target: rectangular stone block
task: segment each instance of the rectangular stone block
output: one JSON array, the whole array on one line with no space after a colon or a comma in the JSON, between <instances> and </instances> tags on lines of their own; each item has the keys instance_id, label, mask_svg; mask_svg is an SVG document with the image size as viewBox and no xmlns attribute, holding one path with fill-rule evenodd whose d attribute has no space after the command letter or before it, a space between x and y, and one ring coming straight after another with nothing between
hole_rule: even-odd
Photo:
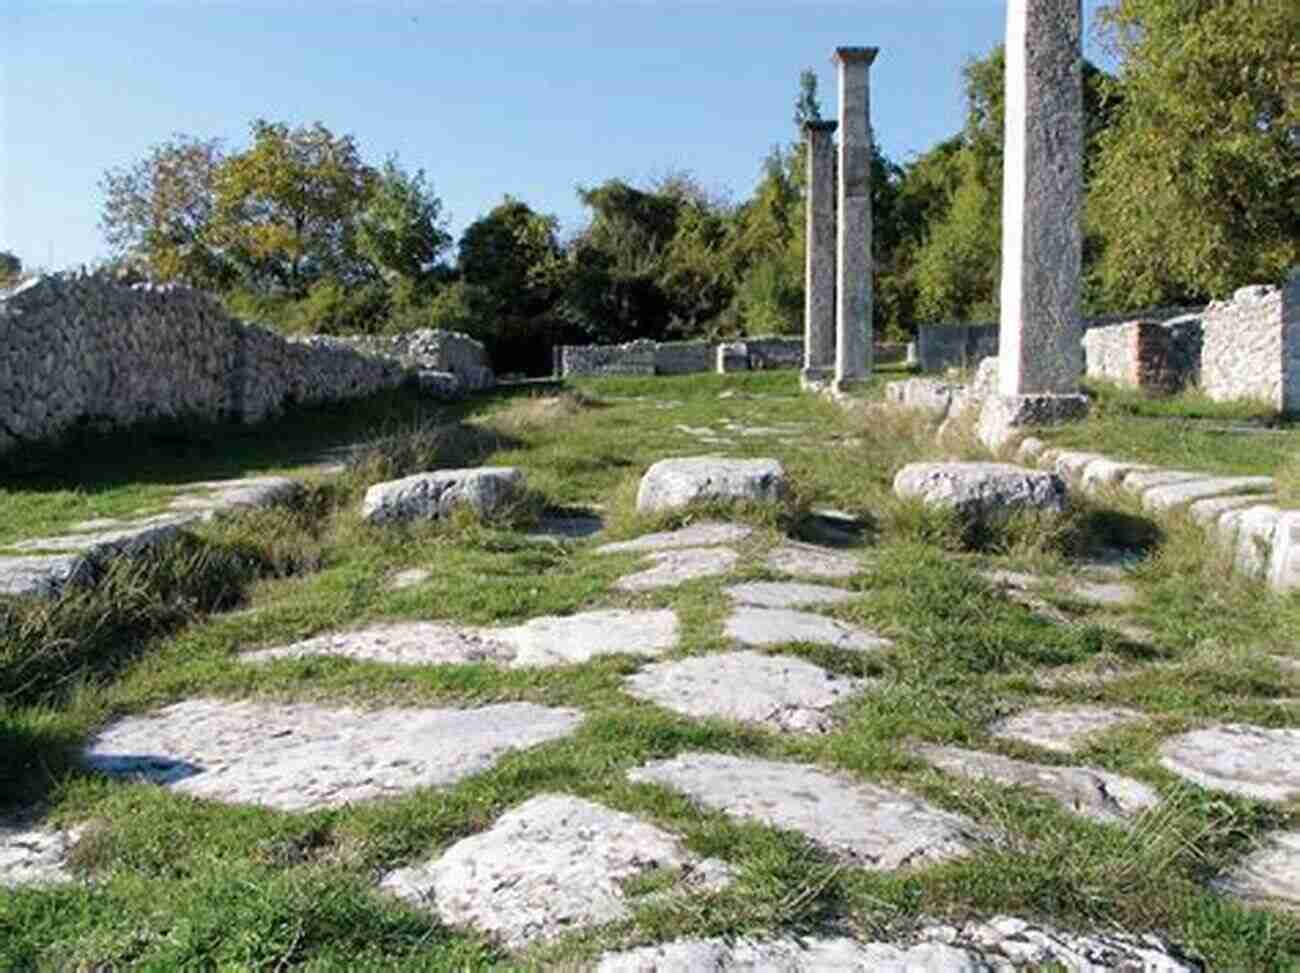
<instances>
[{"instance_id":1,"label":"rectangular stone block","mask_svg":"<svg viewBox=\"0 0 1300 973\"><path fill-rule=\"evenodd\" d=\"M1269 583L1272 588L1281 592L1300 590L1300 510L1287 510L1279 516L1272 541L1273 546L1269 569Z\"/></svg>"}]
</instances>

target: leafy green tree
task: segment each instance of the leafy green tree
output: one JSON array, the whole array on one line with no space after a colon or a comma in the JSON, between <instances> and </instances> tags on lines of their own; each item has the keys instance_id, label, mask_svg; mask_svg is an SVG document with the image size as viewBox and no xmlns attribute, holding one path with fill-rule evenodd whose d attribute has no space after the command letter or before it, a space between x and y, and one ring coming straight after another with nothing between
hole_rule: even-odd
<instances>
[{"instance_id":1,"label":"leafy green tree","mask_svg":"<svg viewBox=\"0 0 1300 973\"><path fill-rule=\"evenodd\" d=\"M820 121L822 117L820 102L817 91L818 83L816 73L808 67L801 72L799 82L799 93L795 103L794 122L797 138L802 138L804 125L808 122Z\"/></svg>"},{"instance_id":2,"label":"leafy green tree","mask_svg":"<svg viewBox=\"0 0 1300 973\"><path fill-rule=\"evenodd\" d=\"M116 259L143 270L156 280L183 280L199 286L219 288L231 282L232 269L219 248L206 235L213 214L217 174L226 159L219 140L205 140L186 135L175 135L172 139L153 148L145 158L128 167L107 170L99 183L105 199L99 225Z\"/></svg>"},{"instance_id":3,"label":"leafy green tree","mask_svg":"<svg viewBox=\"0 0 1300 973\"><path fill-rule=\"evenodd\" d=\"M497 313L529 317L545 312L557 300L562 283L562 259L557 237L558 221L554 216L537 213L521 200L507 196L504 201L465 230L459 242L459 269L466 283L481 289L490 299Z\"/></svg>"},{"instance_id":4,"label":"leafy green tree","mask_svg":"<svg viewBox=\"0 0 1300 973\"><path fill-rule=\"evenodd\" d=\"M1114 0L1100 10L1100 20L1121 61L1119 76L1110 88L1122 94L1113 124L1102 136L1089 201L1090 226L1106 241L1097 272L1099 286L1112 304L1130 306L1196 297L1221 296L1246 282L1277 280L1300 259L1300 24L1300 6L1292 0Z\"/></svg>"},{"instance_id":5,"label":"leafy green tree","mask_svg":"<svg viewBox=\"0 0 1300 973\"><path fill-rule=\"evenodd\" d=\"M357 217L357 251L374 266L385 279L402 281L410 286L421 280L451 242L441 215L442 202L426 184L423 169L411 174L403 171L393 159L388 159L375 178L368 197Z\"/></svg>"},{"instance_id":6,"label":"leafy green tree","mask_svg":"<svg viewBox=\"0 0 1300 973\"><path fill-rule=\"evenodd\" d=\"M362 162L352 135L336 136L321 123L295 128L259 119L252 122L253 145L223 162L217 174L215 205L207 234L256 286L275 285L300 298L318 278L330 274L346 284L364 278L371 268L361 259L356 246L356 217L368 200L378 175Z\"/></svg>"}]
</instances>

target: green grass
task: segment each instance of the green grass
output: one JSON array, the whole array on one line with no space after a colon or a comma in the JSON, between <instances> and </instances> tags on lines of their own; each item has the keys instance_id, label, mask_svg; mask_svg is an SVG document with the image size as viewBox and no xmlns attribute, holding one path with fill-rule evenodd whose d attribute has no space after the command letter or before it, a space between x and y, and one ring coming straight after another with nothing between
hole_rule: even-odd
<instances>
[{"instance_id":1,"label":"green grass","mask_svg":"<svg viewBox=\"0 0 1300 973\"><path fill-rule=\"evenodd\" d=\"M1283 970L1300 964L1300 920L1280 912L1248 907L1210 891L1206 883L1269 829L1300 826L1300 807L1263 804L1189 787L1160 767L1156 747L1168 735L1209 720L1299 726L1300 679L1268 658L1296 654L1300 596L1279 597L1231 571L1194 526L1175 518L1153 524L1138 510L1083 505L1066 518L1024 519L980 535L892 496L893 473L916 457L981 454L969 441L939 450L920 419L847 411L800 394L791 373L584 381L545 395L502 392L420 420L421 404L401 396L251 430L215 429L128 455L107 445L70 476L52 461L28 485L0 496L9 539L165 496L161 489L189 479L296 469L327 447L372 440L343 476L314 487L300 510L248 515L204 527L176 557L124 568L102 588L42 607L10 605L0 637L0 798L39 805L49 821L85 826L73 863L94 885L21 890L0 898L0 968L467 969L581 963L608 949L695 935L815 934L832 930L883 938L922 921L1013 913L1068 927L1118 926L1182 940L1218 969ZM621 655L561 669L504 671L481 665L392 667L330 658L241 665L238 653L378 620L430 618L485 626L600 607L674 607L682 624L681 656L724 650L725 584L771 576L761 556L821 505L849 511L870 524L852 599L828 613L892 637L895 647L866 657L803 644L783 648L835 672L874 679L872 691L841 706L837 731L818 738L776 734L721 721L691 720L626 695L621 683L640 663ZM587 718L574 736L512 755L455 786L305 815L227 806L84 773L71 754L106 721L196 695L380 706L528 701L582 708ZM387 869L426 860L533 795L560 790L637 814L681 835L692 852L727 860L738 879L722 892L681 898L670 873L634 882L634 918L514 955L374 892L375 879ZM802 760L911 792L974 819L990 837L971 858L892 876L841 866L798 835L732 820L660 787L629 784L624 772L647 761L697 749ZM651 519L634 512L635 484L653 460L711 451L677 426L724 430L732 422L730 454L781 457L796 487L788 510L734 512L759 527L730 576L632 596L611 591L612 581L641 563L636 555L595 555L592 542L541 544L520 533L542 508L600 507L613 540L711 515L707 510ZM1064 759L990 738L987 723L1034 703L1102 702L1142 709L1150 720L1103 736L1079 759L1153 784L1166 800L1132 832L1082 821L1029 792L957 781L908 756L908 740L953 743L1059 763ZM523 466L534 496L506 521L376 529L360 524L356 504L367 483L419 467L474 462ZM1077 570L1077 559L1109 544L1139 546L1146 554L1131 576L1140 598L1131 609L1099 609L1054 596L1052 580ZM1036 571L1071 623L1054 625L1000 594L977 573L990 566ZM1124 670L1114 682L1037 688L1036 677L1081 669L1105 659ZM433 570L425 584L391 592L386 580L409 566ZM1105 410L1089 422L1105 429L1156 421ZM1122 619L1149 629L1151 639L1134 641L1111 627ZM774 437L737 431L800 424Z\"/></svg>"}]
</instances>

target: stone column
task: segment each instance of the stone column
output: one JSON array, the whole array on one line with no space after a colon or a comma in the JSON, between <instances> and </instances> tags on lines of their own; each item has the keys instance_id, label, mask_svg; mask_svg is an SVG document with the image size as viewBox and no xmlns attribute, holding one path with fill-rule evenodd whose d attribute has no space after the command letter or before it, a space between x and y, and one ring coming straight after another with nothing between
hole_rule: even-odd
<instances>
[{"instance_id":1,"label":"stone column","mask_svg":"<svg viewBox=\"0 0 1300 973\"><path fill-rule=\"evenodd\" d=\"M835 390L840 392L867 378L871 370L872 322L871 200L870 195L872 139L869 117L869 69L879 50L872 47L838 47L832 57L839 70L839 114L837 265L836 311L837 320Z\"/></svg>"},{"instance_id":2,"label":"stone column","mask_svg":"<svg viewBox=\"0 0 1300 973\"><path fill-rule=\"evenodd\" d=\"M980 438L993 449L1008 443L1014 427L1048 423L1083 415L1087 400L1078 394L1083 361L1080 309L1082 160L1083 136L1082 93L1082 0L1007 0L1002 262L999 341L998 395L989 397L981 416Z\"/></svg>"},{"instance_id":3,"label":"stone column","mask_svg":"<svg viewBox=\"0 0 1300 973\"><path fill-rule=\"evenodd\" d=\"M833 134L839 123L832 121L805 122L807 161L805 260L805 322L804 367L800 377L803 388L821 388L829 383L835 372L836 349L835 308L836 279L835 228L835 168Z\"/></svg>"}]
</instances>

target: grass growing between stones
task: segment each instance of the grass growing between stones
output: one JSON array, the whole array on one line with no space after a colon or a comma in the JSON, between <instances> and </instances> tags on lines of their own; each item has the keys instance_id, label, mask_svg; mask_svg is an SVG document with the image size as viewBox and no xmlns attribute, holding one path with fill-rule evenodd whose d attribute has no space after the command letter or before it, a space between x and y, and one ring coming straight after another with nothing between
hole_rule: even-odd
<instances>
[{"instance_id":1,"label":"grass growing between stones","mask_svg":"<svg viewBox=\"0 0 1300 973\"><path fill-rule=\"evenodd\" d=\"M979 454L973 443L935 447L923 421L843 410L799 394L793 373L583 381L567 392L486 397L422 421L414 402L371 403L318 438L210 445L228 475L291 469L323 445L369 441L341 477L316 489L299 511L246 514L205 528L176 558L206 556L212 563L142 561L98 589L35 608L0 606L23 631L41 630L56 648L31 652L13 623L0 630L0 732L10 806L35 801L47 822L82 826L71 867L92 883L15 890L0 895L0 968L466 969L587 963L604 950L691 936L845 935L888 939L929 921L1012 914L1067 928L1115 927L1177 939L1216 969L1286 969L1300 962L1300 920L1283 912L1245 907L1207 884L1269 830L1300 825L1300 807L1246 800L1189 786L1160 766L1157 746L1170 735L1213 720L1300 727L1300 676L1271 657L1299 657L1300 597L1283 598L1232 572L1195 526L1173 516L1157 524L1123 501L1081 505L1065 519L1023 519L982 535L892 496L893 473L916 458ZM597 608L674 608L681 633L671 659L726 651L727 584L781 578L762 559L785 536L813 530L812 512L829 506L861 518L864 543L841 548L862 563L857 576L834 582L855 597L820 612L889 637L893 647L862 654L798 643L767 650L870 681L867 691L838 705L835 732L806 736L681 715L628 694L623 681L645 663L625 654L557 668L507 670L484 664L400 666L323 657L248 665L240 654L332 631L407 619L492 627ZM573 735L516 753L454 785L305 814L226 805L84 772L74 750L112 719L195 697L322 703L367 708L527 702L581 709L586 718ZM725 860L736 878L722 890L681 896L675 874L656 872L631 884L632 917L515 954L375 891L385 871L428 860L535 795L558 792L582 796L679 834L693 854ZM865 782L902 789L974 821L979 834L969 857L892 875L850 866L800 835L741 821L625 775L645 763L696 751L805 762ZM1054 765L1087 765L1131 776L1156 788L1164 802L1128 829L1084 821L1037 793L943 775L910 753L911 742L953 744ZM524 467L535 495L517 516L486 525L467 518L425 527L366 527L356 512L363 488L379 479L463 461ZM634 512L635 485L649 463L673 455L778 456L796 487L784 510L701 510L652 519ZM638 553L596 554L597 544L723 516L755 526L731 573L636 595L612 590L613 581L649 563ZM1106 732L1069 757L991 736L989 723L1029 707L1052 703L1130 706L1145 718ZM1070 597L1065 582L1091 570L1089 558L1116 546L1133 551L1133 604L1101 607ZM607 529L592 541L547 541L526 534L542 509L596 509ZM4 495L5 510L46 510L44 525L101 512L40 487ZM995 568L1034 572L1043 606L1013 597L981 573ZM135 504L126 465L97 492ZM431 571L426 581L394 591L392 576L415 566ZM213 466L196 461L174 478L212 478Z\"/></svg>"}]
</instances>

